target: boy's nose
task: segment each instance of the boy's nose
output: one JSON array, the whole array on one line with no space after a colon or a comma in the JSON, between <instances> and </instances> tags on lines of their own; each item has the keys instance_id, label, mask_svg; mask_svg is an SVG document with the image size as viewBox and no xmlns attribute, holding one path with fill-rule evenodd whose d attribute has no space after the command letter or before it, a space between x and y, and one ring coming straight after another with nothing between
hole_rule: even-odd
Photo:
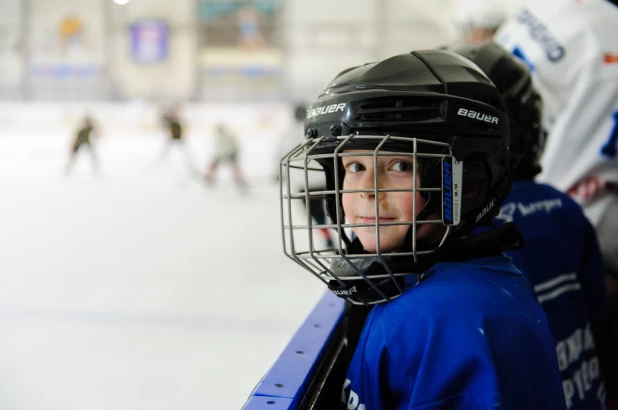
<instances>
[{"instance_id":1,"label":"boy's nose","mask_svg":"<svg viewBox=\"0 0 618 410\"><path fill-rule=\"evenodd\" d=\"M360 189L375 189L374 173L366 173L365 177L361 182ZM363 199L375 200L376 193L375 190L371 192L361 192L360 194ZM386 193L378 191L378 196L379 200L384 200ZM378 190L381 186L381 184L378 175Z\"/></svg>"}]
</instances>

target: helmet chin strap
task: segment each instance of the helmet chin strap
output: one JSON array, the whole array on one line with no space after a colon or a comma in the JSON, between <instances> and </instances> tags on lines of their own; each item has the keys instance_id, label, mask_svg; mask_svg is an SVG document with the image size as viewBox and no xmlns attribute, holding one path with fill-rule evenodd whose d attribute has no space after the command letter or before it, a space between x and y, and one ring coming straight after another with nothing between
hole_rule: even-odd
<instances>
[{"instance_id":1,"label":"helmet chin strap","mask_svg":"<svg viewBox=\"0 0 618 410\"><path fill-rule=\"evenodd\" d=\"M330 280L328 284L329 289L338 296L345 298L352 303L364 305L378 303L399 296L405 280L403 276L372 279L370 277L390 275L383 264L387 263L392 273L421 274L427 272L434 264L442 262L462 262L479 258L499 255L503 252L520 248L524 246L524 239L514 223L508 223L484 233L450 241L430 254L423 255L416 263L409 257L405 258L396 258L396 254L370 258L350 258L350 262L354 263L355 267L350 266L346 261L334 261L331 270L338 276L339 280ZM358 276L358 270L366 276L368 280L349 280L345 277Z\"/></svg>"}]
</instances>

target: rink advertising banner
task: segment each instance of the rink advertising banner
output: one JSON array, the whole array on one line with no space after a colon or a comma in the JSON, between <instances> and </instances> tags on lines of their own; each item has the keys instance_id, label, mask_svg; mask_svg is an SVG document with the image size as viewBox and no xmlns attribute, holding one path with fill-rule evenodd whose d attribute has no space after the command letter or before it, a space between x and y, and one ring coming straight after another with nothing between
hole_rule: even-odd
<instances>
[{"instance_id":1,"label":"rink advertising banner","mask_svg":"<svg viewBox=\"0 0 618 410\"><path fill-rule=\"evenodd\" d=\"M169 50L169 27L165 22L158 20L145 20L135 22L130 26L131 42L131 55L134 62L144 64L154 64L163 62L167 59Z\"/></svg>"},{"instance_id":2,"label":"rink advertising banner","mask_svg":"<svg viewBox=\"0 0 618 410\"><path fill-rule=\"evenodd\" d=\"M219 87L235 88L239 90L276 90L280 85L282 65L282 52L276 37L278 21L281 10L281 2L276 0L250 1L226 1L200 0L198 4L200 67L203 85L206 90Z\"/></svg>"},{"instance_id":3,"label":"rink advertising banner","mask_svg":"<svg viewBox=\"0 0 618 410\"><path fill-rule=\"evenodd\" d=\"M104 0L30 0L29 5L28 24L31 47L30 53L31 73L33 77L50 77L54 78L81 77L95 77L103 75L105 59Z\"/></svg>"}]
</instances>

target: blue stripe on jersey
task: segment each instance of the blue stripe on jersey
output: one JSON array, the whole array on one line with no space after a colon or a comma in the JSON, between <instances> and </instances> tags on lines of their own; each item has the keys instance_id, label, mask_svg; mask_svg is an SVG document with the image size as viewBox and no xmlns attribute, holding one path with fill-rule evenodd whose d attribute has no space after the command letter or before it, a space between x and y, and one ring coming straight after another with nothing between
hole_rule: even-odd
<instances>
[{"instance_id":1,"label":"blue stripe on jersey","mask_svg":"<svg viewBox=\"0 0 618 410\"><path fill-rule=\"evenodd\" d=\"M615 159L617 155L618 137L618 110L612 116L614 123L609 139L605 145L601 149L601 154L612 159Z\"/></svg>"},{"instance_id":2,"label":"blue stripe on jersey","mask_svg":"<svg viewBox=\"0 0 618 410\"><path fill-rule=\"evenodd\" d=\"M522 50L518 47L514 47L512 54L514 55L523 61L528 67L531 73L535 72L535 67L532 63L526 56Z\"/></svg>"}]
</instances>

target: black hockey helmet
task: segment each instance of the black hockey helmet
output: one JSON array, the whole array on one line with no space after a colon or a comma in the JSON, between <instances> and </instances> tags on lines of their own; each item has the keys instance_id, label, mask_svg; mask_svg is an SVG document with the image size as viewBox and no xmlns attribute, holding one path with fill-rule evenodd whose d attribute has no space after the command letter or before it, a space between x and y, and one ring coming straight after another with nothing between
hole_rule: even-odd
<instances>
[{"instance_id":1,"label":"black hockey helmet","mask_svg":"<svg viewBox=\"0 0 618 410\"><path fill-rule=\"evenodd\" d=\"M403 292L402 276L421 273L434 263L449 258L442 250L480 225L488 223L499 211L499 206L510 189L506 166L506 156L510 138L509 125L500 93L482 71L468 60L452 52L441 50L427 50L402 54L382 61L348 69L339 74L309 108L305 125L306 141L282 159L281 189L284 250L287 255L320 278L337 294L357 304L370 304L392 299ZM409 192L418 192L426 202L410 224L405 246L396 253L383 252L378 248L374 254L365 251L357 238L351 237L348 229L360 226L348 223L341 203L342 194L353 193L343 189L345 170L342 165L342 159L350 149L368 151L374 158L399 153L413 157L420 186L415 185ZM313 225L310 217L302 216L302 224L296 223L291 203L296 199L308 201L313 197L323 197L332 224ZM307 183L300 192L292 192L290 172L297 169L305 173L305 182L311 172L324 172L326 191L311 192ZM340 243L336 249L319 250L312 238L312 229L335 229ZM439 224L447 227L441 240L426 243L416 242L416 232L421 224ZM297 235L308 229L309 251L301 251ZM375 232L384 227L376 207ZM374 186L375 196L390 191ZM465 195L474 186L475 195Z\"/></svg>"},{"instance_id":2,"label":"black hockey helmet","mask_svg":"<svg viewBox=\"0 0 618 410\"><path fill-rule=\"evenodd\" d=\"M294 117L298 122L302 122L305 120L307 113L307 106L304 104L296 104L294 108Z\"/></svg>"},{"instance_id":3,"label":"black hockey helmet","mask_svg":"<svg viewBox=\"0 0 618 410\"><path fill-rule=\"evenodd\" d=\"M453 47L451 50L469 59L479 67L499 89L506 108L511 130L511 143L509 153L509 168L513 180L522 179L531 180L541 172L540 159L545 146L546 134L542 127L542 99L534 87L532 81L528 67L524 63L495 43L490 42L479 45Z\"/></svg>"}]
</instances>

